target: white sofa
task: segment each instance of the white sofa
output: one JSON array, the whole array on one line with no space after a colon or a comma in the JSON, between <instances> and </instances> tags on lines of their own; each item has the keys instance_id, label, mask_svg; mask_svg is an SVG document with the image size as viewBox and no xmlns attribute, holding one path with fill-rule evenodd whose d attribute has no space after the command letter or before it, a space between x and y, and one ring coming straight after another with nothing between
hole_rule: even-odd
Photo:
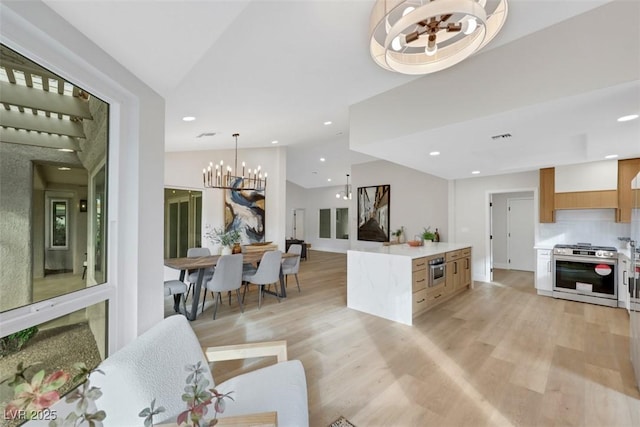
<instances>
[{"instance_id":1,"label":"white sofa","mask_svg":"<svg viewBox=\"0 0 640 427\"><path fill-rule=\"evenodd\" d=\"M184 367L201 362L205 369L204 375L219 392L225 393L232 391L233 401L227 399L225 412L221 417L276 411L278 426L308 426L308 408L306 378L303 366L299 360L287 361L286 342L282 341L210 348L202 349L189 323L182 315L174 315L167 318L140 336L131 343L102 362L99 368L105 375L95 372L90 375L91 385L99 387L104 394L96 401L96 406L107 413L104 426L122 427L143 425L143 419L138 416L141 410L149 406L152 400L156 398L156 407L163 406L167 411L154 417L154 424L173 421L178 414L186 409L186 403L181 399L186 383L187 372ZM210 372L208 362L256 357L276 355L278 363L233 378L220 384L215 384ZM212 418L214 413L212 406L207 418ZM59 409L58 413L61 417L65 411Z\"/></svg>"}]
</instances>

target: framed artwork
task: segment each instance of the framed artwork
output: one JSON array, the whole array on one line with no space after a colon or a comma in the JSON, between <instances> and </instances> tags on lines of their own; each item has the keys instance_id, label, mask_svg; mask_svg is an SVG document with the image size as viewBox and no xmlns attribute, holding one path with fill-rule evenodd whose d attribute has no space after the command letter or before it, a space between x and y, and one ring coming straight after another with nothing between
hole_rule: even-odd
<instances>
[{"instance_id":1,"label":"framed artwork","mask_svg":"<svg viewBox=\"0 0 640 427\"><path fill-rule=\"evenodd\" d=\"M236 230L240 233L242 244L247 244L265 242L265 191L233 189L231 190L225 190L225 204L224 209L225 227L225 231ZM232 187L238 187L241 183L241 178L237 178Z\"/></svg>"},{"instance_id":2,"label":"framed artwork","mask_svg":"<svg viewBox=\"0 0 640 427\"><path fill-rule=\"evenodd\" d=\"M390 185L377 185L379 186L359 187L357 191L358 215L358 220L357 239L365 241L388 242L390 234L389 228L390 226Z\"/></svg>"}]
</instances>

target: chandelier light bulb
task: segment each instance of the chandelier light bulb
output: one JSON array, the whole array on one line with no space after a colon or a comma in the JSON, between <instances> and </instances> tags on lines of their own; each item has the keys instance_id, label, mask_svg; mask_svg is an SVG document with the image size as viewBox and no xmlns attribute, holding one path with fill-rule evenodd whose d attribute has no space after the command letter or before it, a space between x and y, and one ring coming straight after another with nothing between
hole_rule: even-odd
<instances>
[{"instance_id":1,"label":"chandelier light bulb","mask_svg":"<svg viewBox=\"0 0 640 427\"><path fill-rule=\"evenodd\" d=\"M415 10L415 7L409 6L410 7L405 8L402 14L402 16L405 16Z\"/></svg>"},{"instance_id":2,"label":"chandelier light bulb","mask_svg":"<svg viewBox=\"0 0 640 427\"><path fill-rule=\"evenodd\" d=\"M462 24L462 31L465 35L469 35L471 34L477 29L478 25L477 21L475 18L471 17L472 18L466 18Z\"/></svg>"},{"instance_id":3,"label":"chandelier light bulb","mask_svg":"<svg viewBox=\"0 0 640 427\"><path fill-rule=\"evenodd\" d=\"M402 46L400 39L400 36L396 36L392 41L392 43L391 45L393 50L397 51L401 50Z\"/></svg>"},{"instance_id":4,"label":"chandelier light bulb","mask_svg":"<svg viewBox=\"0 0 640 427\"><path fill-rule=\"evenodd\" d=\"M427 45L425 48L425 54L428 56L434 56L437 52L437 48L438 50L437 44L433 44L433 46L431 46Z\"/></svg>"},{"instance_id":5,"label":"chandelier light bulb","mask_svg":"<svg viewBox=\"0 0 640 427\"><path fill-rule=\"evenodd\" d=\"M339 193L337 193L336 196L337 200L338 199L341 197Z\"/></svg>"}]
</instances>

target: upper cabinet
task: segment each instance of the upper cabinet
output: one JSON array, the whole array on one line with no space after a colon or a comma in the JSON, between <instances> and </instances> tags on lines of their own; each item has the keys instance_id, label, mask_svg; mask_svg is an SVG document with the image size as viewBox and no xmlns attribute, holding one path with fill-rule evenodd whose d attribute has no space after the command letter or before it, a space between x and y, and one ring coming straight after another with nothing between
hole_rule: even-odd
<instances>
[{"instance_id":1,"label":"upper cabinet","mask_svg":"<svg viewBox=\"0 0 640 427\"><path fill-rule=\"evenodd\" d=\"M628 223L631 222L631 212L634 202L634 194L632 182L638 173L640 173L640 158L636 158L634 159L620 160L618 167L619 172L618 177L618 208L616 214L616 221Z\"/></svg>"},{"instance_id":2,"label":"upper cabinet","mask_svg":"<svg viewBox=\"0 0 640 427\"><path fill-rule=\"evenodd\" d=\"M585 209L608 208L616 209L616 221L621 222L630 222L631 215L632 195L631 182L633 178L640 170L640 158L624 160L596 162L552 168L540 169L540 223L555 222L554 210L565 209Z\"/></svg>"}]
</instances>

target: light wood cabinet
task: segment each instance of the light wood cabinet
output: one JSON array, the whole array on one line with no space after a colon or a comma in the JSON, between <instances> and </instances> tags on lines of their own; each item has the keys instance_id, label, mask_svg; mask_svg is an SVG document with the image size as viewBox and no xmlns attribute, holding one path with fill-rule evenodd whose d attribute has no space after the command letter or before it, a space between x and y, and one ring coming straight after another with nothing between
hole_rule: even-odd
<instances>
[{"instance_id":1,"label":"light wood cabinet","mask_svg":"<svg viewBox=\"0 0 640 427\"><path fill-rule=\"evenodd\" d=\"M539 174L540 186L540 193L539 198L540 202L539 213L539 219L540 223L551 223L555 222L555 208L554 204L555 188L555 168L545 168L540 170Z\"/></svg>"},{"instance_id":2,"label":"light wood cabinet","mask_svg":"<svg viewBox=\"0 0 640 427\"><path fill-rule=\"evenodd\" d=\"M420 257L412 260L412 316L414 317L424 311L427 307L427 296L428 264L428 257Z\"/></svg>"},{"instance_id":3,"label":"light wood cabinet","mask_svg":"<svg viewBox=\"0 0 640 427\"><path fill-rule=\"evenodd\" d=\"M616 209L616 222L630 222L633 199L633 191L631 187L631 181L640 171L640 158L620 160L616 163L606 162L595 162L590 164L562 167L572 171L568 176L560 174L566 180L580 181L581 179L587 182L588 191L575 191L582 188L573 182L558 185L556 168L549 168L539 169L540 176L539 219L540 223L550 223L555 222L555 210L568 209ZM617 177L617 188L610 189L611 174L615 173ZM602 173L586 173L596 167L603 167ZM599 177L602 177L604 184L596 186ZM581 171L585 172L585 176L577 176ZM608 171L605 175L604 171Z\"/></svg>"},{"instance_id":4,"label":"light wood cabinet","mask_svg":"<svg viewBox=\"0 0 640 427\"><path fill-rule=\"evenodd\" d=\"M468 288L471 284L471 248L465 248L460 250L446 253L446 278L445 283L447 295L452 295Z\"/></svg>"},{"instance_id":5,"label":"light wood cabinet","mask_svg":"<svg viewBox=\"0 0 640 427\"><path fill-rule=\"evenodd\" d=\"M634 194L631 183L637 174L640 173L640 158L633 158L635 159L620 160L618 164L618 208L616 212L616 222L629 223L631 222L631 213L634 203Z\"/></svg>"}]
</instances>

